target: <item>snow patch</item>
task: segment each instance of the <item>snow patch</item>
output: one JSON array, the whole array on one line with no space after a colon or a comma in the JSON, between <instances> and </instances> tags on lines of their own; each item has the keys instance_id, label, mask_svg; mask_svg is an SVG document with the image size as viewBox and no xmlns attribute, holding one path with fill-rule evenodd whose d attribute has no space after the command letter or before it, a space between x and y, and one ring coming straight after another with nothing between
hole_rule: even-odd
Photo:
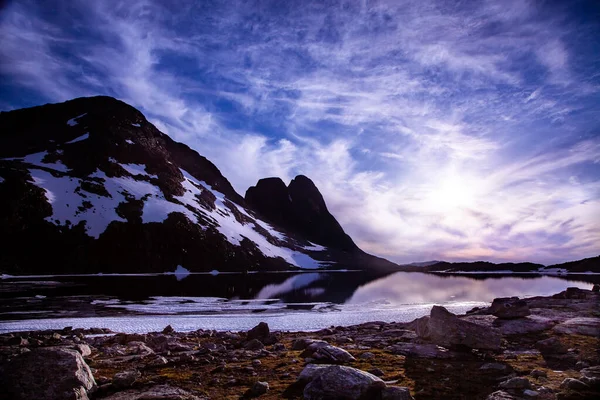
<instances>
[{"instance_id":1,"label":"snow patch","mask_svg":"<svg viewBox=\"0 0 600 400\"><path fill-rule=\"evenodd\" d=\"M77 120L82 117L88 114L86 113L80 115L68 120L67 123L68 125L72 127L78 125L78 124Z\"/></svg>"},{"instance_id":2,"label":"snow patch","mask_svg":"<svg viewBox=\"0 0 600 400\"><path fill-rule=\"evenodd\" d=\"M130 144L134 144L134 142L132 140L128 139L124 140L126 141L126 143Z\"/></svg>"},{"instance_id":3,"label":"snow patch","mask_svg":"<svg viewBox=\"0 0 600 400\"><path fill-rule=\"evenodd\" d=\"M138 123L132 123L131 125L135 127L140 127L142 126Z\"/></svg>"},{"instance_id":4,"label":"snow patch","mask_svg":"<svg viewBox=\"0 0 600 400\"><path fill-rule=\"evenodd\" d=\"M71 144L85 140L89 138L89 133L87 133L74 139L70 141L65 143L66 144Z\"/></svg>"},{"instance_id":5,"label":"snow patch","mask_svg":"<svg viewBox=\"0 0 600 400\"><path fill-rule=\"evenodd\" d=\"M310 251L323 251L327 249L323 246L313 243L309 241L310 245L308 246L303 247L303 249Z\"/></svg>"},{"instance_id":6,"label":"snow patch","mask_svg":"<svg viewBox=\"0 0 600 400\"><path fill-rule=\"evenodd\" d=\"M64 165L60 160L55 163L48 163L41 161L48 155L48 151L43 152L35 153L21 157L5 158L1 160L8 161L19 161L41 167L52 169L56 171L63 172L68 172L69 168Z\"/></svg>"},{"instance_id":7,"label":"snow patch","mask_svg":"<svg viewBox=\"0 0 600 400\"><path fill-rule=\"evenodd\" d=\"M158 175L151 175L146 172L146 165L142 164L136 164L131 163L127 164L118 164L122 167L133 176L140 175L158 179Z\"/></svg>"},{"instance_id":8,"label":"snow patch","mask_svg":"<svg viewBox=\"0 0 600 400\"><path fill-rule=\"evenodd\" d=\"M6 180L4 178L0 176L0 183L2 183Z\"/></svg>"}]
</instances>

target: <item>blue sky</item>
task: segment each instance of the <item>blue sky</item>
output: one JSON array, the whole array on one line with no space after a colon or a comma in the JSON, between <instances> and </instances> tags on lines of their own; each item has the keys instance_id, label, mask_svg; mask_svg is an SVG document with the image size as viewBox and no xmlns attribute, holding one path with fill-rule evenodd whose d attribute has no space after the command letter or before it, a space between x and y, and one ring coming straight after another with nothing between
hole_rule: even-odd
<instances>
[{"instance_id":1,"label":"blue sky","mask_svg":"<svg viewBox=\"0 0 600 400\"><path fill-rule=\"evenodd\" d=\"M140 109L162 131L194 148L214 162L241 194L261 177L278 176L287 181L301 173L311 177L322 191L332 213L363 249L401 263L428 259L558 262L600 255L600 7L595 1L527 1L523 0L439 1L203 1L71 1L8 1L0 11L0 109L7 110L96 94L112 95Z\"/></svg>"}]
</instances>

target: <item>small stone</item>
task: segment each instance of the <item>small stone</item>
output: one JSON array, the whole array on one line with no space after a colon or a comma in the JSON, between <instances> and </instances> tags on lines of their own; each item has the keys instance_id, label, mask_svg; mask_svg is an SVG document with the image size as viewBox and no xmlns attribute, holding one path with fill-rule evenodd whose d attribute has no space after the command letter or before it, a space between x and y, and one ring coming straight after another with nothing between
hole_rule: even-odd
<instances>
[{"instance_id":1,"label":"small stone","mask_svg":"<svg viewBox=\"0 0 600 400\"><path fill-rule=\"evenodd\" d=\"M262 364L262 362L260 360L256 359L254 360L252 360L252 364L254 367L261 366Z\"/></svg>"},{"instance_id":2,"label":"small stone","mask_svg":"<svg viewBox=\"0 0 600 400\"><path fill-rule=\"evenodd\" d=\"M385 372L379 368L373 368L366 371L378 377L384 376L385 374Z\"/></svg>"},{"instance_id":3,"label":"small stone","mask_svg":"<svg viewBox=\"0 0 600 400\"><path fill-rule=\"evenodd\" d=\"M388 386L381 391L381 400L414 400L410 393L410 391L407 387Z\"/></svg>"},{"instance_id":4,"label":"small stone","mask_svg":"<svg viewBox=\"0 0 600 400\"><path fill-rule=\"evenodd\" d=\"M533 390L527 389L528 390L524 390L523 393L525 396L532 397L537 397L539 396L539 392Z\"/></svg>"},{"instance_id":5,"label":"small stone","mask_svg":"<svg viewBox=\"0 0 600 400\"><path fill-rule=\"evenodd\" d=\"M600 292L600 284L594 284L592 288L592 292Z\"/></svg>"},{"instance_id":6,"label":"small stone","mask_svg":"<svg viewBox=\"0 0 600 400\"><path fill-rule=\"evenodd\" d=\"M170 334L175 332L175 331L172 327L171 325L168 325L163 329L162 333L165 334Z\"/></svg>"},{"instance_id":7,"label":"small stone","mask_svg":"<svg viewBox=\"0 0 600 400\"><path fill-rule=\"evenodd\" d=\"M244 347L247 350L260 350L264 349L265 346L264 345L260 340L256 339L252 339L245 344Z\"/></svg>"},{"instance_id":8,"label":"small stone","mask_svg":"<svg viewBox=\"0 0 600 400\"><path fill-rule=\"evenodd\" d=\"M508 367L507 365L499 363L488 363L484 364L478 369L483 370L490 370L503 371L507 369Z\"/></svg>"},{"instance_id":9,"label":"small stone","mask_svg":"<svg viewBox=\"0 0 600 400\"><path fill-rule=\"evenodd\" d=\"M89 346L90 345L80 343L73 346L73 349L77 351L84 357L91 355L91 350Z\"/></svg>"},{"instance_id":10,"label":"small stone","mask_svg":"<svg viewBox=\"0 0 600 400\"><path fill-rule=\"evenodd\" d=\"M572 378L567 378L563 380L563 381L560 385L561 388L566 388L574 390L584 390L589 389L589 386L585 383L579 380Z\"/></svg>"},{"instance_id":11,"label":"small stone","mask_svg":"<svg viewBox=\"0 0 600 400\"><path fill-rule=\"evenodd\" d=\"M535 378L539 378L541 377L545 378L547 377L547 373L545 371L537 369L534 369L530 374L531 376Z\"/></svg>"},{"instance_id":12,"label":"small stone","mask_svg":"<svg viewBox=\"0 0 600 400\"><path fill-rule=\"evenodd\" d=\"M365 360L371 359L375 357L375 354L374 354L370 352L366 352L359 355L359 358Z\"/></svg>"},{"instance_id":13,"label":"small stone","mask_svg":"<svg viewBox=\"0 0 600 400\"><path fill-rule=\"evenodd\" d=\"M132 386L135 381L140 377L141 377L141 373L137 370L126 371L120 372L114 375L112 382L115 388L122 389Z\"/></svg>"},{"instance_id":14,"label":"small stone","mask_svg":"<svg viewBox=\"0 0 600 400\"><path fill-rule=\"evenodd\" d=\"M515 398L508 393L504 391L497 391L492 393L485 399L488 400L514 400Z\"/></svg>"},{"instance_id":15,"label":"small stone","mask_svg":"<svg viewBox=\"0 0 600 400\"><path fill-rule=\"evenodd\" d=\"M269 388L269 384L267 382L259 381L258 381L253 384L253 386L246 392L246 396L251 397L257 397L262 395L268 392Z\"/></svg>"},{"instance_id":16,"label":"small stone","mask_svg":"<svg viewBox=\"0 0 600 400\"><path fill-rule=\"evenodd\" d=\"M521 300L517 297L511 297L509 298L498 298L494 299L490 308L490 313L498 318L503 319L523 318L531 314L529 307L526 301Z\"/></svg>"},{"instance_id":17,"label":"small stone","mask_svg":"<svg viewBox=\"0 0 600 400\"><path fill-rule=\"evenodd\" d=\"M503 389L530 389L531 387L530 381L526 378L522 377L515 377L510 379L509 379L501 383L500 383L499 387Z\"/></svg>"}]
</instances>

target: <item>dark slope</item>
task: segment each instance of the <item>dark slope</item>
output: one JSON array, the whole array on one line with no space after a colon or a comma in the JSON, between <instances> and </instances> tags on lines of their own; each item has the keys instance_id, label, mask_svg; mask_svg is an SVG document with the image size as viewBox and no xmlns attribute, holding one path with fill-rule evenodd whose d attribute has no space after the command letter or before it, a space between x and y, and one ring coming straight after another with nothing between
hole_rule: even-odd
<instances>
[{"instance_id":1,"label":"dark slope","mask_svg":"<svg viewBox=\"0 0 600 400\"><path fill-rule=\"evenodd\" d=\"M286 187L283 181L279 178L268 178L259 180L256 186L249 187L244 198L248 204L262 216L282 228L300 235L318 244L349 252L356 252L358 248L329 211L321 194L312 181L303 175L299 175Z\"/></svg>"},{"instance_id":2,"label":"dark slope","mask_svg":"<svg viewBox=\"0 0 600 400\"><path fill-rule=\"evenodd\" d=\"M298 229L286 229L284 224L274 227L260 218L212 163L185 145L174 141L151 124L133 107L109 97L91 97L26 109L0 113L0 272L16 274L45 273L154 272L173 271L178 264L192 271L234 271L306 268L393 269L397 265L359 251L327 211L321 195L307 177L292 185L293 195L302 207L291 210L302 214L311 221ZM266 202L253 204L264 211L270 209L268 199L262 199ZM318 242L326 240L325 248L317 250L308 241ZM328 235L340 233L334 241L318 233L323 228Z\"/></svg>"}]
</instances>

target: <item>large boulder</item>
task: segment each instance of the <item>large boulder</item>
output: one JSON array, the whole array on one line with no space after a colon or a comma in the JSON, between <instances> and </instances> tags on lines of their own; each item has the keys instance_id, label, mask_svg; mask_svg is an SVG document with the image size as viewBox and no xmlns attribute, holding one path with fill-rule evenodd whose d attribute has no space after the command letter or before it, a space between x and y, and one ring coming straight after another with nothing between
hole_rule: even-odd
<instances>
[{"instance_id":1,"label":"large boulder","mask_svg":"<svg viewBox=\"0 0 600 400\"><path fill-rule=\"evenodd\" d=\"M167 385L158 385L137 390L128 390L116 393L107 397L103 398L103 400L177 400L199 400L198 397L183 389Z\"/></svg>"},{"instance_id":2,"label":"large boulder","mask_svg":"<svg viewBox=\"0 0 600 400\"><path fill-rule=\"evenodd\" d=\"M504 298L498 298L494 299L491 306L489 310L490 313L498 318L503 319L523 318L531 314L529 307L526 301L521 300L517 297L508 297Z\"/></svg>"},{"instance_id":3,"label":"large boulder","mask_svg":"<svg viewBox=\"0 0 600 400\"><path fill-rule=\"evenodd\" d=\"M600 318L595 318L576 317L567 320L555 326L553 330L559 333L566 334L573 334L589 336L600 337Z\"/></svg>"},{"instance_id":4,"label":"large boulder","mask_svg":"<svg viewBox=\"0 0 600 400\"><path fill-rule=\"evenodd\" d=\"M302 352L300 356L306 358L311 358L320 362L329 363L341 364L355 361L355 358L350 353L343 349L329 344L325 342L316 342L311 344Z\"/></svg>"},{"instance_id":5,"label":"large boulder","mask_svg":"<svg viewBox=\"0 0 600 400\"><path fill-rule=\"evenodd\" d=\"M2 394L11 399L18 400L42 399L47 400L88 400L87 392L95 388L96 384L89 367L85 362L80 353L75 350L61 347L47 347L34 349L19 356L3 367L0 376L0 387L2 387Z\"/></svg>"},{"instance_id":6,"label":"large boulder","mask_svg":"<svg viewBox=\"0 0 600 400\"><path fill-rule=\"evenodd\" d=\"M304 400L318 400L327 399L350 400L357 400L363 398L377 398L386 385L381 379L371 374L351 367L334 365L328 365L315 367L309 364L301 374L299 380L306 384L303 391Z\"/></svg>"},{"instance_id":7,"label":"large boulder","mask_svg":"<svg viewBox=\"0 0 600 400\"><path fill-rule=\"evenodd\" d=\"M446 347L466 347L474 349L497 350L500 348L501 336L497 329L462 320L442 306L433 306L429 318L419 320L417 327L417 334L422 338L429 340L438 345Z\"/></svg>"}]
</instances>

